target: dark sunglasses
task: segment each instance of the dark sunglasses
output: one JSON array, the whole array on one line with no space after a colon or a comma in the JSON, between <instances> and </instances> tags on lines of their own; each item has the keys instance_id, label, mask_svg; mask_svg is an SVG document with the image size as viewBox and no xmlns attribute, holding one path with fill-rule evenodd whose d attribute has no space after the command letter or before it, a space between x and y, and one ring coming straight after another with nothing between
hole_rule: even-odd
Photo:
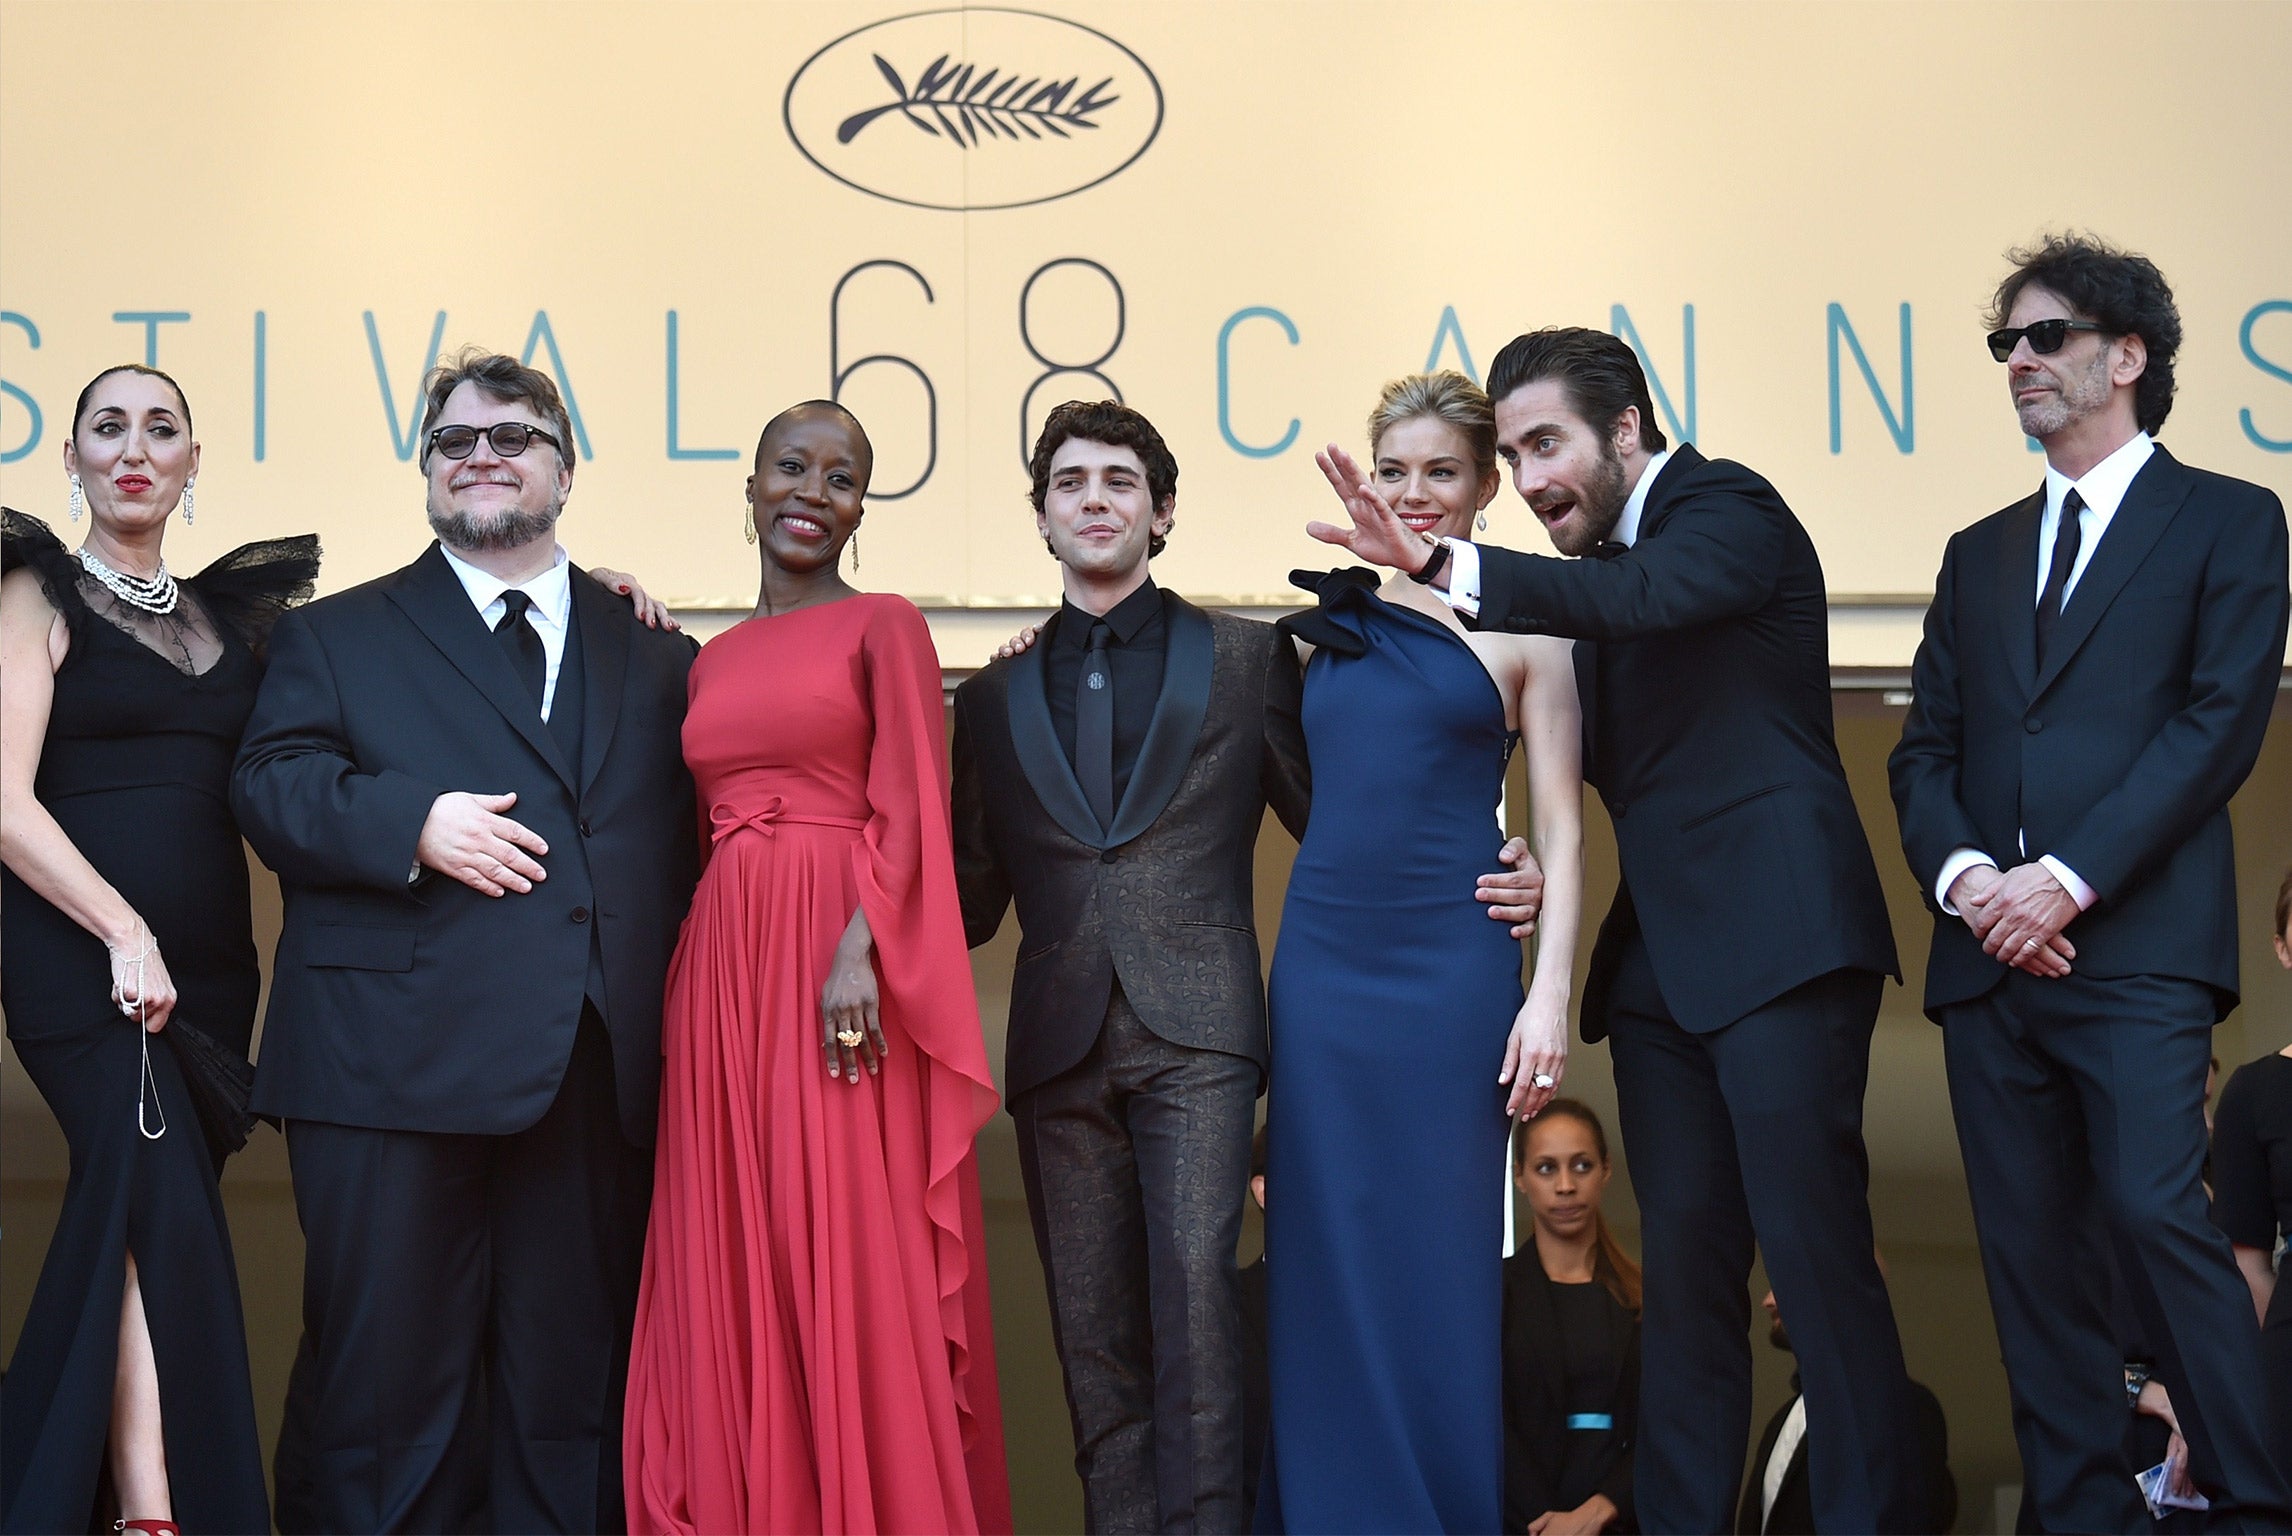
<instances>
[{"instance_id":1,"label":"dark sunglasses","mask_svg":"<svg viewBox=\"0 0 2292 1536\"><path fill-rule=\"evenodd\" d=\"M563 448L558 438L546 431L514 421L497 423L483 430L463 424L433 429L428 438L428 448L451 460L464 460L472 454L481 435L485 437L496 455L506 458L520 456L534 439L540 439L562 454Z\"/></svg>"},{"instance_id":2,"label":"dark sunglasses","mask_svg":"<svg viewBox=\"0 0 2292 1536\"><path fill-rule=\"evenodd\" d=\"M2008 360L2019 342L2026 339L2033 353L2040 355L2050 355L2060 350L2069 332L2101 332L2105 329L2097 323L2056 318L2036 322L2028 326L1999 329L1988 334L1987 344L1994 358L2001 363Z\"/></svg>"}]
</instances>

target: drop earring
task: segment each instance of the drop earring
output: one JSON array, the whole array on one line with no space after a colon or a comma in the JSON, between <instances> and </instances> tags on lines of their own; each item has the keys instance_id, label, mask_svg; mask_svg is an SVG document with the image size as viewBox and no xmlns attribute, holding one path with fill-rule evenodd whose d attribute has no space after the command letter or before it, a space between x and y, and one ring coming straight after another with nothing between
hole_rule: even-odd
<instances>
[{"instance_id":1,"label":"drop earring","mask_svg":"<svg viewBox=\"0 0 2292 1536\"><path fill-rule=\"evenodd\" d=\"M1477 528L1481 531L1486 531L1488 527L1488 520L1484 510L1477 515Z\"/></svg>"},{"instance_id":2,"label":"drop earring","mask_svg":"<svg viewBox=\"0 0 2292 1536\"><path fill-rule=\"evenodd\" d=\"M195 477L187 479L181 498L181 508L184 522L188 526L194 523L194 497Z\"/></svg>"},{"instance_id":3,"label":"drop earring","mask_svg":"<svg viewBox=\"0 0 2292 1536\"><path fill-rule=\"evenodd\" d=\"M744 515L744 536L747 543L754 546L758 541L758 534L755 522L753 503L748 503Z\"/></svg>"},{"instance_id":4,"label":"drop earring","mask_svg":"<svg viewBox=\"0 0 2292 1536\"><path fill-rule=\"evenodd\" d=\"M853 574L857 574L860 568L859 546L857 540L859 531L855 528L847 541L851 554Z\"/></svg>"},{"instance_id":5,"label":"drop earring","mask_svg":"<svg viewBox=\"0 0 2292 1536\"><path fill-rule=\"evenodd\" d=\"M81 520L85 507L83 487L80 477L75 473L69 476L70 490L68 513L70 521L75 524Z\"/></svg>"}]
</instances>

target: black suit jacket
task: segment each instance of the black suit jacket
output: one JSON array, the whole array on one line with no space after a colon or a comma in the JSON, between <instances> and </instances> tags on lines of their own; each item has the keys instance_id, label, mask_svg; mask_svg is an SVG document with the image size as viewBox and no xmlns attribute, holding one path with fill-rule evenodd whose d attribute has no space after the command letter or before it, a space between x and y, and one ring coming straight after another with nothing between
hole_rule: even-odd
<instances>
[{"instance_id":1,"label":"black suit jacket","mask_svg":"<svg viewBox=\"0 0 2292 1536\"><path fill-rule=\"evenodd\" d=\"M412 566L285 615L272 636L269 666L237 760L232 800L244 834L282 882L285 910L255 1087L257 1110L288 1118L424 1132L506 1134L535 1123L553 1101L580 1021L596 940L624 1130L635 1144L649 1144L657 1111L662 997L667 964L698 873L694 797L679 743L693 641L641 626L625 603L575 571L570 584L584 679L580 762L570 763L435 544ZM491 899L440 875L407 881L431 801L448 790L518 794L509 815L545 839L547 878L528 893Z\"/></svg>"},{"instance_id":2,"label":"black suit jacket","mask_svg":"<svg viewBox=\"0 0 2292 1536\"><path fill-rule=\"evenodd\" d=\"M1811 979L1844 968L1899 974L1876 867L1835 746L1827 653L1827 596L1818 554L1796 517L1766 480L1737 463L1710 460L1681 444L1646 496L1637 542L1614 560L1566 560L1483 547L1479 628L1573 636L1585 718L1586 778L1600 790L1618 838L1623 884L1596 940L1581 1016L1586 1040L1605 1035L1607 989L1633 931L1642 932L1657 979L1676 1022L1695 1033L1717 1030Z\"/></svg>"},{"instance_id":3,"label":"black suit jacket","mask_svg":"<svg viewBox=\"0 0 2292 1536\"><path fill-rule=\"evenodd\" d=\"M1738 1510L1737 1532L1742 1536L1812 1536L1816 1532L1807 1465L1807 1439L1803 1437L1795 1449L1775 1499L1762 1524L1761 1511L1766 1471L1784 1423L1799 1395L1795 1376L1793 1392L1766 1424L1751 1462ZM1909 1381L1917 1492L1923 1503L1915 1530L1938 1533L1952 1530L1958 1506L1958 1492L1948 1462L1946 1419L1937 1398L1923 1384Z\"/></svg>"},{"instance_id":4,"label":"black suit jacket","mask_svg":"<svg viewBox=\"0 0 2292 1536\"><path fill-rule=\"evenodd\" d=\"M1100 827L1054 731L1044 690L1042 645L983 669L956 690L953 762L953 816L958 882L970 944L990 939L1015 899L1023 936L1012 984L1005 1090L1007 1102L1081 1061L1101 1027L1116 979L1148 1028L1173 1043L1267 1060L1265 1005L1253 906L1254 845L1269 803L1292 832L1302 832L1309 783L1299 713L1301 685L1293 646L1269 625L1201 610L1166 591L1167 650L1162 689L1140 755L1111 827Z\"/></svg>"},{"instance_id":5,"label":"black suit jacket","mask_svg":"<svg viewBox=\"0 0 2292 1536\"><path fill-rule=\"evenodd\" d=\"M2287 534L2283 505L2269 489L2184 466L2159 447L2137 475L2064 607L2042 669L2036 663L2037 545L2043 490L1960 532L1948 544L1913 672L1914 701L1889 766L1906 855L1931 908L1940 867L1957 847L1977 847L2007 869L2041 855L2054 855L2095 889L2100 899L2065 930L2088 976L2170 975L2206 983L2218 993L2221 1016L2234 1006L2239 981L2232 836L2226 805L2255 764L2279 684L2287 630ZM1929 1013L1982 996L2005 975L1961 920L1937 913L1924 1001Z\"/></svg>"},{"instance_id":6,"label":"black suit jacket","mask_svg":"<svg viewBox=\"0 0 2292 1536\"><path fill-rule=\"evenodd\" d=\"M1596 1487L1618 1508L1612 1531L1637 1531L1633 1485L1641 1359L1639 1318L1599 1284L1603 1322L1617 1373L1603 1398L1613 1423L1607 1430L1569 1429L1569 1411L1598 1406L1567 1401L1567 1358L1552 1287L1531 1235L1504 1264L1503 1354L1505 1466L1504 1527L1518 1532L1564 1497L1554 1485L1566 1460L1571 1438L1603 1468Z\"/></svg>"}]
</instances>

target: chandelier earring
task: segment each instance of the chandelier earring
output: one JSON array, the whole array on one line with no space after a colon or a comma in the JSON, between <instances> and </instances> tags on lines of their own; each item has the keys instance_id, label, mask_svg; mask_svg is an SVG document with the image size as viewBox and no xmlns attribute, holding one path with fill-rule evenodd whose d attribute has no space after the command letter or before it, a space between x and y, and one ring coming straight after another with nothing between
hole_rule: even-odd
<instances>
[{"instance_id":1,"label":"chandelier earring","mask_svg":"<svg viewBox=\"0 0 2292 1536\"><path fill-rule=\"evenodd\" d=\"M181 499L181 509L184 523L188 526L194 523L194 497L195 477L186 480Z\"/></svg>"},{"instance_id":2,"label":"chandelier earring","mask_svg":"<svg viewBox=\"0 0 2292 1536\"><path fill-rule=\"evenodd\" d=\"M756 526L753 502L746 504L744 515L744 537L747 544L754 545L758 542L758 532Z\"/></svg>"},{"instance_id":3,"label":"chandelier earring","mask_svg":"<svg viewBox=\"0 0 2292 1536\"><path fill-rule=\"evenodd\" d=\"M75 473L69 476L70 490L68 513L71 522L76 525L81 519L85 509L84 491L80 477Z\"/></svg>"}]
</instances>

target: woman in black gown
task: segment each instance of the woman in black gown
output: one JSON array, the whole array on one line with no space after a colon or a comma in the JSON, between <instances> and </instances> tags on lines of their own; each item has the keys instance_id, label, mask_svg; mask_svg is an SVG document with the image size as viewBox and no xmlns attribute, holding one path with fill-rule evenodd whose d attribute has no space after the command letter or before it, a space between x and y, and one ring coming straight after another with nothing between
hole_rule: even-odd
<instances>
[{"instance_id":1,"label":"woman in black gown","mask_svg":"<svg viewBox=\"0 0 2292 1536\"><path fill-rule=\"evenodd\" d=\"M1640 1270L1607 1229L1600 1207L1612 1172L1604 1129L1595 1112L1579 1101L1557 1097L1517 1128L1513 1153L1513 1178L1533 1212L1533 1237L1504 1262L1504 1365L1505 1477L1504 1531L1546 1536L1635 1531L1632 1485L1639 1369Z\"/></svg>"},{"instance_id":2,"label":"woman in black gown","mask_svg":"<svg viewBox=\"0 0 2292 1536\"><path fill-rule=\"evenodd\" d=\"M262 643L276 614L312 591L319 553L312 536L244 546L178 584L160 560L164 527L179 503L188 521L198 457L187 401L166 375L131 366L101 373L80 396L65 454L75 522L85 508L90 534L75 555L35 518L4 512L0 621L0 995L11 1043L63 1128L72 1164L62 1209L0 1398L0 1523L6 1531L77 1532L105 1528L246 1532L270 1529L238 1288L217 1176L169 1031L194 1029L243 1058L250 1041L259 983L245 857L226 794L233 755L256 692Z\"/></svg>"}]
</instances>

